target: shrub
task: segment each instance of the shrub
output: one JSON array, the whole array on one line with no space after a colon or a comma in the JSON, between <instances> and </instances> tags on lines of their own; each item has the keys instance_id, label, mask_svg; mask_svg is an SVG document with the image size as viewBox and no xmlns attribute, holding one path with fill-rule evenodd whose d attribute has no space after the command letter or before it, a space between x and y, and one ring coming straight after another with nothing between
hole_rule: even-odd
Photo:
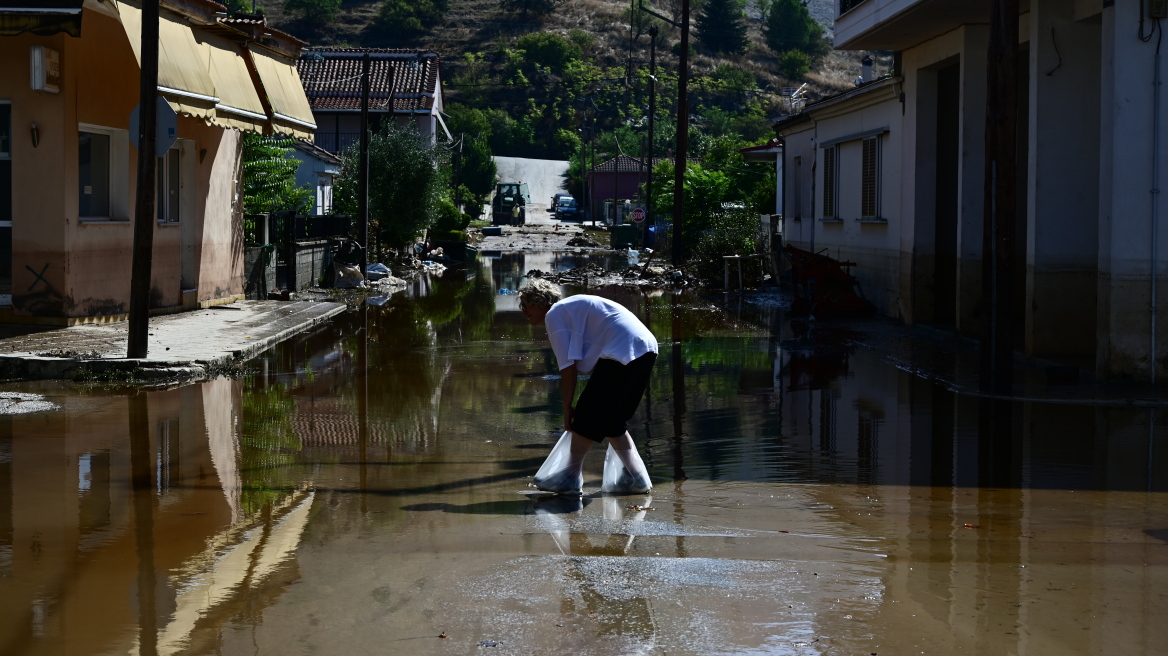
<instances>
[{"instance_id":1,"label":"shrub","mask_svg":"<svg viewBox=\"0 0 1168 656\"><path fill-rule=\"evenodd\" d=\"M500 0L500 7L505 10L512 11L522 11L525 19L529 13L538 16L550 14L555 8L559 4L565 0Z\"/></svg>"},{"instance_id":2,"label":"shrub","mask_svg":"<svg viewBox=\"0 0 1168 656\"><path fill-rule=\"evenodd\" d=\"M441 20L448 8L448 0L385 0L378 14L376 21L376 29L388 36L407 37L425 32L428 27Z\"/></svg>"},{"instance_id":3,"label":"shrub","mask_svg":"<svg viewBox=\"0 0 1168 656\"><path fill-rule=\"evenodd\" d=\"M709 229L702 232L692 244L689 261L694 267L698 277L711 283L721 284L724 273L724 256L737 254L742 255L756 253L760 243L760 230L759 215L747 209L728 209L720 212L711 219ZM743 261L743 280L749 282L757 281L761 276L761 261L757 259ZM736 278L737 270L736 266L731 274Z\"/></svg>"},{"instance_id":4,"label":"shrub","mask_svg":"<svg viewBox=\"0 0 1168 656\"><path fill-rule=\"evenodd\" d=\"M779 64L779 70L782 75L792 81L798 81L804 79L810 71L810 57L804 52L800 50L789 50L780 57Z\"/></svg>"},{"instance_id":5,"label":"shrub","mask_svg":"<svg viewBox=\"0 0 1168 656\"><path fill-rule=\"evenodd\" d=\"M280 135L265 136L247 132L243 138L243 198L244 212L249 215L262 214L286 210L301 211L308 203L315 192L309 187L297 187L295 179L300 161L291 155L293 139Z\"/></svg>"},{"instance_id":6,"label":"shrub","mask_svg":"<svg viewBox=\"0 0 1168 656\"><path fill-rule=\"evenodd\" d=\"M537 32L522 35L518 38L516 46L525 52L524 58L527 64L543 67L557 73L562 72L569 62L580 59L582 55L581 48L558 34L547 32Z\"/></svg>"},{"instance_id":7,"label":"shrub","mask_svg":"<svg viewBox=\"0 0 1168 656\"><path fill-rule=\"evenodd\" d=\"M319 24L332 22L337 12L341 7L342 0L284 0L283 8L286 12L299 13L302 19L308 22Z\"/></svg>"}]
</instances>

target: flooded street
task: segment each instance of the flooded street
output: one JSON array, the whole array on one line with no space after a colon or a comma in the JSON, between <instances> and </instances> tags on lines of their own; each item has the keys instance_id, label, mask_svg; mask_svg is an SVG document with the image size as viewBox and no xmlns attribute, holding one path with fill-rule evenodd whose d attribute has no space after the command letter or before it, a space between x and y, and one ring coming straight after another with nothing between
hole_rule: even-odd
<instances>
[{"instance_id":1,"label":"flooded street","mask_svg":"<svg viewBox=\"0 0 1168 656\"><path fill-rule=\"evenodd\" d=\"M630 428L656 485L651 495L604 497L597 494L604 455L594 449L585 466L585 498L545 497L527 485L562 429L558 372L544 328L528 326L512 293L531 269L564 270L587 261L571 253L487 254L471 272L452 270L283 344L252 362L249 376L138 394L37 384L7 385L0 391L43 395L55 408L0 416L0 654L1145 654L1160 653L1168 637L1168 413L1161 409L1034 402L1007 404L1006 429L980 430L985 403L894 364L877 352L791 324L780 302L723 304L720 296L654 294L610 287L601 293L628 306L655 333L662 347L649 392ZM149 425L147 434L133 431L135 416Z\"/></svg>"}]
</instances>

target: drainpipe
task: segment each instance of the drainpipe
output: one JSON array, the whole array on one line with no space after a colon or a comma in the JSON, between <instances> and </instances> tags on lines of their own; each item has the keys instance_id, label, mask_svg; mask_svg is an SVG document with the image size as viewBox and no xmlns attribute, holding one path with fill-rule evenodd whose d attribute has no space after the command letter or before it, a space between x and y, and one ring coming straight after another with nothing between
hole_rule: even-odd
<instances>
[{"instance_id":1,"label":"drainpipe","mask_svg":"<svg viewBox=\"0 0 1168 656\"><path fill-rule=\"evenodd\" d=\"M1149 359L1151 384L1155 384L1157 379L1156 360L1156 336L1158 324L1157 308L1158 288L1158 229L1160 162L1160 103L1161 65L1160 48L1162 36L1157 39L1154 66L1153 95L1152 169L1151 206L1151 241L1150 320Z\"/></svg>"}]
</instances>

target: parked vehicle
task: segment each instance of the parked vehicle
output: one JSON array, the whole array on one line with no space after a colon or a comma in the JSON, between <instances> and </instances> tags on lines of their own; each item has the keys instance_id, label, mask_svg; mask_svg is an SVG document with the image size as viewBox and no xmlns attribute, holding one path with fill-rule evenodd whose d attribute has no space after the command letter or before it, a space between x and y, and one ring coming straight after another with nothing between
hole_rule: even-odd
<instances>
[{"instance_id":1,"label":"parked vehicle","mask_svg":"<svg viewBox=\"0 0 1168 656\"><path fill-rule=\"evenodd\" d=\"M567 220L574 220L578 219L579 214L576 200L570 196L563 195L558 198L557 203L554 207L555 214L555 218L560 221Z\"/></svg>"},{"instance_id":2,"label":"parked vehicle","mask_svg":"<svg viewBox=\"0 0 1168 656\"><path fill-rule=\"evenodd\" d=\"M561 198L571 198L571 195L567 193L558 193L552 196L548 211L551 212L555 212Z\"/></svg>"},{"instance_id":3,"label":"parked vehicle","mask_svg":"<svg viewBox=\"0 0 1168 656\"><path fill-rule=\"evenodd\" d=\"M497 183L492 206L492 225L523 225L526 221L526 206L531 203L530 191L527 184L521 181L517 182ZM518 217L515 216L515 207L519 208Z\"/></svg>"}]
</instances>

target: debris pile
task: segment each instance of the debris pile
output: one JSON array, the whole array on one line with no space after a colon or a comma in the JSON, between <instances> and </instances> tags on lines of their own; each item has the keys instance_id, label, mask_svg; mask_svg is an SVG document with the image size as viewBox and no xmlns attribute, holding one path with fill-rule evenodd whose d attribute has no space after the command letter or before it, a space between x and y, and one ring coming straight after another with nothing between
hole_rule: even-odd
<instances>
[{"instance_id":1,"label":"debris pile","mask_svg":"<svg viewBox=\"0 0 1168 656\"><path fill-rule=\"evenodd\" d=\"M599 248L603 245L595 240L581 234L574 237L567 242L567 246L572 247L578 247Z\"/></svg>"},{"instance_id":2,"label":"debris pile","mask_svg":"<svg viewBox=\"0 0 1168 656\"><path fill-rule=\"evenodd\" d=\"M611 285L620 285L653 288L671 289L694 286L698 282L683 270L674 267L668 264L654 265L637 264L620 270L608 271L596 263L591 262L584 266L557 273L544 272L537 269L527 272L528 277L540 277L555 283L586 287L601 287Z\"/></svg>"}]
</instances>

